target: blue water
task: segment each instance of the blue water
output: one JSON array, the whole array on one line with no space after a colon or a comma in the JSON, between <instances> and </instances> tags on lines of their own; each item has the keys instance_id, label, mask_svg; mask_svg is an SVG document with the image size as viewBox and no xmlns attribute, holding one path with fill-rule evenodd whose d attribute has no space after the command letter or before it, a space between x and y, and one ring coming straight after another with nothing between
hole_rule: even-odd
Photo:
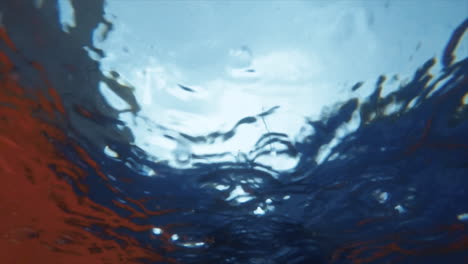
<instances>
[{"instance_id":1,"label":"blue water","mask_svg":"<svg viewBox=\"0 0 468 264\"><path fill-rule=\"evenodd\" d=\"M67 91L67 87L58 87L69 111L78 105L93 110L93 121L84 121L71 112L65 131L72 141L85 149L110 179L110 185L121 192L112 192L106 181L96 175L95 169L80 161L75 151L67 146L59 146L63 156L85 169L90 175L83 181L89 188L89 198L128 218L131 213L113 204L114 200L149 198L145 204L147 208L172 209L176 212L145 218L131 219L134 223L154 225L154 232L131 232L124 228L116 231L134 237L143 245L149 245L154 251L183 263L218 264L225 263L248 264L367 263L468 263L468 233L466 228L468 208L468 92L468 58L454 58L454 52L468 26L467 19L456 28L440 58L427 58L427 62L415 70L411 79L386 96L381 96L382 91L392 80L391 76L375 76L374 91L364 100L353 97L334 107L326 117L308 121L309 132L301 141L290 142L284 134L267 131L258 141L256 153L270 153L271 144L277 143L285 147L276 154L297 158L299 163L291 170L277 171L249 157L232 162L200 162L187 169L171 167L168 163L155 161L153 156L133 144L131 132L121 128L126 125L116 117L115 112L100 99L96 81L88 75L83 90ZM317 162L323 146L330 142L342 125L351 121L353 114L359 114L361 121L357 129L344 137L321 162ZM215 138L229 138L235 136L236 130L224 133L218 132L197 138L186 135L185 139L190 142ZM157 228L172 235L171 242L176 249L170 251L163 247ZM240 119L238 124L246 125L261 120L260 116ZM120 155L112 158L102 151L104 144ZM105 79L94 61L91 73ZM93 27L86 24L80 30L91 33ZM29 56L40 56L32 45ZM81 42L91 46L90 34ZM437 66L441 68L441 72L429 72ZM349 85L349 90L359 90L358 86ZM126 136L117 137L114 131L119 131ZM391 113L387 109L392 106L399 106ZM44 64L53 72L55 66ZM99 235L98 228L89 232ZM155 175L147 176L150 169Z\"/></svg>"},{"instance_id":2,"label":"blue water","mask_svg":"<svg viewBox=\"0 0 468 264\"><path fill-rule=\"evenodd\" d=\"M182 263L438 263L444 261L461 264L468 256L466 248L443 253L443 248L466 235L466 231L455 232L443 231L443 227L463 223L464 219L458 216L467 211L466 202L468 198L468 139L465 135L468 130L466 96L468 89L468 59L460 58L452 65L446 53L440 61L431 58L415 72L412 80L387 96L381 98L380 93L388 81L386 76L377 77L374 92L364 101L352 98L338 107L328 118L309 122L313 132L301 141L290 145L286 154L301 157L295 170L275 174L254 161L198 164L192 169L174 169L165 164L150 161L145 153L137 147L116 142L110 145L121 155L119 159L111 159L96 149L93 155L102 165L105 172L118 178L112 183L130 197L138 198L150 196L155 198L148 206L157 205L163 208L178 209L182 212L152 218L148 221L157 227L172 223L184 223L188 225L171 229L180 238L173 242L178 248L172 255ZM344 138L320 165L315 161L321 146L329 142L339 127L350 120L354 111L359 111L362 121L358 129ZM393 242L414 253L404 254L393 252L368 262L352 262L360 258L368 257ZM95 179L90 179L92 199L108 205L114 197ZM353 255L353 246L343 251L332 260L331 256L342 244L371 241L372 248ZM227 198L236 186L242 186L251 200L244 202ZM428 71L436 62L443 65L443 71L433 76ZM390 114L385 114L386 105L401 104L400 109ZM145 177L143 165L152 168L158 177ZM283 140L280 134L264 134L271 142ZM208 236L211 242L190 247L182 243L204 241ZM135 180L131 185L118 180L121 175ZM253 213L259 205L267 213L259 216ZM137 234L142 241L149 240L146 234ZM227 186L221 191L212 187L218 185ZM263 148L268 152L268 144L263 144ZM459 27L466 27L467 21Z\"/></svg>"}]
</instances>

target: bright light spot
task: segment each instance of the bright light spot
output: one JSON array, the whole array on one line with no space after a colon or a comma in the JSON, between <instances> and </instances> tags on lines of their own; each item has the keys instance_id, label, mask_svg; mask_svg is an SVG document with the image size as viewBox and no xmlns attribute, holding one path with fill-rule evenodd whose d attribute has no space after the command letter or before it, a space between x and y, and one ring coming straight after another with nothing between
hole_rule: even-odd
<instances>
[{"instance_id":1,"label":"bright light spot","mask_svg":"<svg viewBox=\"0 0 468 264\"><path fill-rule=\"evenodd\" d=\"M249 196L247 192L244 191L242 187L238 185L235 188L230 194L228 198L225 200L229 201L235 199L237 202L242 203L249 201L253 199L253 197Z\"/></svg>"},{"instance_id":2,"label":"bright light spot","mask_svg":"<svg viewBox=\"0 0 468 264\"><path fill-rule=\"evenodd\" d=\"M99 61L101 58L101 56L95 51L86 46L82 48L86 51L87 51L88 55L92 60Z\"/></svg>"},{"instance_id":3,"label":"bright light spot","mask_svg":"<svg viewBox=\"0 0 468 264\"><path fill-rule=\"evenodd\" d=\"M75 27L76 26L74 10L70 0L59 0L57 4L58 4L59 15L59 19L62 25L62 30L65 32L69 33L69 28ZM43 3L42 1L37 1L36 4L39 7L41 7Z\"/></svg>"},{"instance_id":4,"label":"bright light spot","mask_svg":"<svg viewBox=\"0 0 468 264\"><path fill-rule=\"evenodd\" d=\"M99 82L99 89L101 93L105 99L107 103L115 109L120 111L125 110L130 108L130 105L126 102L107 86L107 84L103 82Z\"/></svg>"},{"instance_id":5,"label":"bright light spot","mask_svg":"<svg viewBox=\"0 0 468 264\"><path fill-rule=\"evenodd\" d=\"M113 150L108 146L106 145L104 149L104 153L108 156L114 158L118 158L119 156L119 154Z\"/></svg>"},{"instance_id":6,"label":"bright light spot","mask_svg":"<svg viewBox=\"0 0 468 264\"><path fill-rule=\"evenodd\" d=\"M464 105L467 105L468 103L468 93L467 93L463 96L462 100L462 104Z\"/></svg>"},{"instance_id":7,"label":"bright light spot","mask_svg":"<svg viewBox=\"0 0 468 264\"><path fill-rule=\"evenodd\" d=\"M389 115L393 114L397 112L401 109L402 105L403 104L391 103L389 104L385 107L384 112L385 115Z\"/></svg>"},{"instance_id":8,"label":"bright light spot","mask_svg":"<svg viewBox=\"0 0 468 264\"><path fill-rule=\"evenodd\" d=\"M464 222L468 222L468 213L464 213L457 215L457 219Z\"/></svg>"},{"instance_id":9,"label":"bright light spot","mask_svg":"<svg viewBox=\"0 0 468 264\"><path fill-rule=\"evenodd\" d=\"M379 189L378 189L373 192L372 196L381 204L385 203L388 199L389 198L389 194L386 192L382 191ZM374 180L373 178L372 180Z\"/></svg>"},{"instance_id":10,"label":"bright light spot","mask_svg":"<svg viewBox=\"0 0 468 264\"><path fill-rule=\"evenodd\" d=\"M200 247L206 244L203 242L186 242L184 243L180 243L179 245L186 247L193 248L198 247Z\"/></svg>"},{"instance_id":11,"label":"bright light spot","mask_svg":"<svg viewBox=\"0 0 468 264\"><path fill-rule=\"evenodd\" d=\"M431 85L434 85L434 88L429 92L425 98L429 98L430 97L436 92L440 90L440 88L444 87L451 79L450 78L446 78L434 84L433 82ZM434 83L437 80L433 80Z\"/></svg>"},{"instance_id":12,"label":"bright light spot","mask_svg":"<svg viewBox=\"0 0 468 264\"><path fill-rule=\"evenodd\" d=\"M268 200L267 198L265 202L268 204L271 204L272 202L272 200L268 198Z\"/></svg>"},{"instance_id":13,"label":"bright light spot","mask_svg":"<svg viewBox=\"0 0 468 264\"><path fill-rule=\"evenodd\" d=\"M163 233L163 230L160 228L153 228L152 231L155 235L159 235Z\"/></svg>"},{"instance_id":14,"label":"bright light spot","mask_svg":"<svg viewBox=\"0 0 468 264\"><path fill-rule=\"evenodd\" d=\"M403 206L399 205L398 205L393 208L396 210L401 214L405 213L406 211L406 210Z\"/></svg>"},{"instance_id":15,"label":"bright light spot","mask_svg":"<svg viewBox=\"0 0 468 264\"><path fill-rule=\"evenodd\" d=\"M330 156L332 150L336 146L348 135L353 132L359 127L361 122L360 115L359 111L354 111L350 121L341 125L341 126L337 128L334 138L327 144L322 145L319 150L319 152L315 159L318 165L326 160L327 158L330 159L334 158L333 155ZM327 115L325 111L323 111L322 116L324 112Z\"/></svg>"},{"instance_id":16,"label":"bright light spot","mask_svg":"<svg viewBox=\"0 0 468 264\"><path fill-rule=\"evenodd\" d=\"M223 191L229 189L230 186L229 185L225 185L217 184L215 188L220 191Z\"/></svg>"},{"instance_id":17,"label":"bright light spot","mask_svg":"<svg viewBox=\"0 0 468 264\"><path fill-rule=\"evenodd\" d=\"M230 195L227 199L228 201L233 199L239 196L247 195L247 194L240 185L236 186L234 190L230 193Z\"/></svg>"},{"instance_id":18,"label":"bright light spot","mask_svg":"<svg viewBox=\"0 0 468 264\"><path fill-rule=\"evenodd\" d=\"M328 158L331 153L332 149L342 141L336 137L335 137L327 144L322 145L320 148L315 160L318 163L316 164L320 164L323 162Z\"/></svg>"},{"instance_id":19,"label":"bright light spot","mask_svg":"<svg viewBox=\"0 0 468 264\"><path fill-rule=\"evenodd\" d=\"M146 166L145 167L146 176L147 176L151 177L156 175L156 172L152 169Z\"/></svg>"},{"instance_id":20,"label":"bright light spot","mask_svg":"<svg viewBox=\"0 0 468 264\"><path fill-rule=\"evenodd\" d=\"M283 200L287 200L290 199L290 195L287 195L283 197Z\"/></svg>"},{"instance_id":21,"label":"bright light spot","mask_svg":"<svg viewBox=\"0 0 468 264\"><path fill-rule=\"evenodd\" d=\"M263 179L261 178L254 178L254 182L259 184L263 183Z\"/></svg>"},{"instance_id":22,"label":"bright light spot","mask_svg":"<svg viewBox=\"0 0 468 264\"><path fill-rule=\"evenodd\" d=\"M382 192L378 197L379 204L380 203L385 203L388 199L389 196L387 192Z\"/></svg>"},{"instance_id":23,"label":"bright light spot","mask_svg":"<svg viewBox=\"0 0 468 264\"><path fill-rule=\"evenodd\" d=\"M333 154L329 157L329 159L327 160L332 161L340 157L340 153L338 152L337 152Z\"/></svg>"},{"instance_id":24,"label":"bright light spot","mask_svg":"<svg viewBox=\"0 0 468 264\"><path fill-rule=\"evenodd\" d=\"M283 171L293 169L297 165L299 160L299 156L293 157L292 157L285 155L276 155L276 153L274 150L275 155L263 155L257 158L255 161L265 165L269 166L275 170L279 171Z\"/></svg>"},{"instance_id":25,"label":"bright light spot","mask_svg":"<svg viewBox=\"0 0 468 264\"><path fill-rule=\"evenodd\" d=\"M414 108L417 104L419 100L419 97L416 97L412 99L408 104L406 109L408 110Z\"/></svg>"},{"instance_id":26,"label":"bright light spot","mask_svg":"<svg viewBox=\"0 0 468 264\"><path fill-rule=\"evenodd\" d=\"M236 200L238 203L244 203L249 201L253 199L253 197L249 196L243 196L241 197L237 197Z\"/></svg>"},{"instance_id":27,"label":"bright light spot","mask_svg":"<svg viewBox=\"0 0 468 264\"><path fill-rule=\"evenodd\" d=\"M179 239L179 236L177 234L173 234L171 237L171 240L175 241Z\"/></svg>"},{"instance_id":28,"label":"bright light spot","mask_svg":"<svg viewBox=\"0 0 468 264\"><path fill-rule=\"evenodd\" d=\"M261 207L257 207L256 210L255 210L252 212L256 215L264 215L265 213L265 212Z\"/></svg>"}]
</instances>

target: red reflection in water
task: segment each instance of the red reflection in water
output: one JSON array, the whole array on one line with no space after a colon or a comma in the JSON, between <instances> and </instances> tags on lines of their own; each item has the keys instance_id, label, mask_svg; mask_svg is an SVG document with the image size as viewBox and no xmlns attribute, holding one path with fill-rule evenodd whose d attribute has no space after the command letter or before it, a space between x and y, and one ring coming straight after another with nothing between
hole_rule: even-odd
<instances>
[{"instance_id":1,"label":"red reflection in water","mask_svg":"<svg viewBox=\"0 0 468 264\"><path fill-rule=\"evenodd\" d=\"M138 225L107 208L92 201L85 196L78 196L69 183L56 175L62 173L67 175L84 194L89 188L79 182L88 175L84 170L65 158L51 142L51 138L55 141L66 143L68 139L58 125L66 114L59 95L51 86L41 65L36 62L29 64L34 72L47 88L47 92L32 92L21 84L22 74L16 71L13 62L18 56L15 46L9 37L5 29L0 27L0 173L1 177L0 206L0 255L1 263L43 263L92 264L138 263L142 259L175 263L173 259L168 259L156 253L152 248L141 245L136 239L115 232L115 228L124 228L137 232L150 232L152 225ZM140 202L128 199L131 203L136 204L143 212L138 211L132 207L121 204L119 206L134 213L134 217L145 217L167 213L163 211L151 212ZM84 149L75 145L74 149L82 161L95 170L100 177L107 180L96 162L92 160ZM85 229L99 226L103 235L114 239L105 239ZM167 249L172 249L165 241Z\"/></svg>"},{"instance_id":2,"label":"red reflection in water","mask_svg":"<svg viewBox=\"0 0 468 264\"><path fill-rule=\"evenodd\" d=\"M375 263L385 258L390 258L387 263L406 263L412 257L431 256L449 254L459 252L466 252L468 249L468 237L465 224L461 223L456 223L451 225L425 230L420 230L418 234L414 231L408 232L399 232L394 234L382 236L373 240L352 241L336 249L332 255L331 263L341 263L339 259L346 259L350 263L356 264ZM436 240L424 239L421 234L428 237L439 235L444 235L448 241L442 244ZM355 225L362 227L375 222L376 218L372 219L363 219ZM384 220L382 218L377 220ZM352 232L359 232L355 230Z\"/></svg>"}]
</instances>

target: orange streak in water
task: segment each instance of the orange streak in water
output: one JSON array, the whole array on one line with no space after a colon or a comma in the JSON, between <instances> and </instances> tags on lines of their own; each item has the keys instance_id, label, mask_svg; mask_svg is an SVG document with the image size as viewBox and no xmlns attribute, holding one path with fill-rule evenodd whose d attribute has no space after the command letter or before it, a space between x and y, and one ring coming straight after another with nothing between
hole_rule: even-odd
<instances>
[{"instance_id":1,"label":"orange streak in water","mask_svg":"<svg viewBox=\"0 0 468 264\"><path fill-rule=\"evenodd\" d=\"M15 51L17 50L16 47L11 39L7 33L6 29L2 26L0 24L0 40L4 42L11 50Z\"/></svg>"},{"instance_id":2,"label":"orange streak in water","mask_svg":"<svg viewBox=\"0 0 468 264\"><path fill-rule=\"evenodd\" d=\"M144 247L134 238L117 233L115 228L124 228L136 232L150 232L153 225L138 225L108 208L94 202L85 196L78 196L69 183L57 176L56 171L67 175L86 194L87 187L79 182L88 174L81 168L65 158L50 141L50 137L69 146L66 135L58 128L65 111L58 94L43 77L42 67L38 64L33 65L39 72L40 80L44 81L48 90L48 94L39 93L36 101L18 82L21 76L11 72L14 64L5 51L0 50L0 176L2 180L0 192L0 258L2 263L92 264L139 263L140 259L170 263L174 263L173 259L168 259L156 253L153 249ZM94 170L100 177L107 179L95 161L91 159L85 150L75 146L81 160ZM15 47L4 30L0 27L0 37L13 51ZM112 239L105 239L86 229L97 226ZM37 116L54 117L55 125L42 120ZM119 244L117 240L125 244Z\"/></svg>"},{"instance_id":3,"label":"orange streak in water","mask_svg":"<svg viewBox=\"0 0 468 264\"><path fill-rule=\"evenodd\" d=\"M178 211L176 210L169 209L165 210L151 211L146 208L143 204L143 203L137 200L133 199L129 197L126 197L125 200L132 203L136 205L141 209L142 209L145 214L151 216L156 216L171 213Z\"/></svg>"}]
</instances>

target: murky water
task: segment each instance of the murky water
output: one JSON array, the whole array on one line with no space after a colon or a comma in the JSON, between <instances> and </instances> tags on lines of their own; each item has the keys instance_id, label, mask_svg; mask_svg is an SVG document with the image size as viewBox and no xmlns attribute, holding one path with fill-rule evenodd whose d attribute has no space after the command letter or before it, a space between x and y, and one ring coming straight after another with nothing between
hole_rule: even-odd
<instances>
[{"instance_id":1,"label":"murky water","mask_svg":"<svg viewBox=\"0 0 468 264\"><path fill-rule=\"evenodd\" d=\"M468 261L467 207L468 143L467 139L468 81L466 1L398 2L281 2L115 1L21 1L0 2L0 172L4 181L0 193L0 257L7 263L329 263L463 263Z\"/></svg>"}]
</instances>

